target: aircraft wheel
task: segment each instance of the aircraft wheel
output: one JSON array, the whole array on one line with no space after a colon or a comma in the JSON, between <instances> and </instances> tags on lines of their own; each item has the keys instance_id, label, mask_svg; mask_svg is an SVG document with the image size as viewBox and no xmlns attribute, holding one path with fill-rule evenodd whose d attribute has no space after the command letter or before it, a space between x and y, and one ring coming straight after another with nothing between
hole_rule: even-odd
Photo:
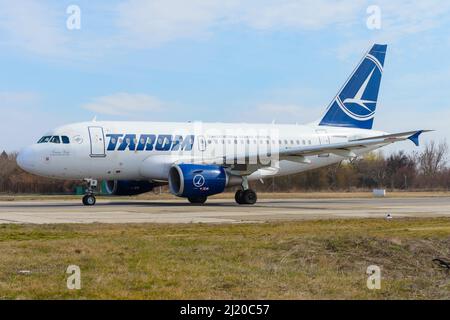
<instances>
[{"instance_id":1,"label":"aircraft wheel","mask_svg":"<svg viewBox=\"0 0 450 320\"><path fill-rule=\"evenodd\" d=\"M198 197L189 197L188 199L190 203L197 204L202 204L206 202L207 198L206 196L200 196Z\"/></svg>"},{"instance_id":2,"label":"aircraft wheel","mask_svg":"<svg viewBox=\"0 0 450 320\"><path fill-rule=\"evenodd\" d=\"M249 189L243 191L241 198L242 198L242 203L245 204L251 204L251 205L256 203L257 199L257 195L256 194L253 190Z\"/></svg>"},{"instance_id":3,"label":"aircraft wheel","mask_svg":"<svg viewBox=\"0 0 450 320\"><path fill-rule=\"evenodd\" d=\"M239 191L236 191L235 195L235 199L236 203L241 204L243 204L243 191L241 190L237 190Z\"/></svg>"},{"instance_id":4,"label":"aircraft wheel","mask_svg":"<svg viewBox=\"0 0 450 320\"><path fill-rule=\"evenodd\" d=\"M83 204L87 206L90 206L95 205L96 201L96 199L94 195L85 195L82 200Z\"/></svg>"}]
</instances>

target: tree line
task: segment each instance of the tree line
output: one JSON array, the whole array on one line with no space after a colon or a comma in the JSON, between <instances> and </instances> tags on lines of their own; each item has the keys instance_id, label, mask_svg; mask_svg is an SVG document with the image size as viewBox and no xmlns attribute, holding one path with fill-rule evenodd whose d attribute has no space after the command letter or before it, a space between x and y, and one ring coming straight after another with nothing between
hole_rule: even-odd
<instances>
[{"instance_id":1,"label":"tree line","mask_svg":"<svg viewBox=\"0 0 450 320\"><path fill-rule=\"evenodd\" d=\"M445 141L437 143L433 140L425 145L423 151L408 153L401 151L385 156L380 152L373 152L357 158L334 165L293 175L269 179L264 184L258 183L257 188L261 191L340 191L369 190L376 188L395 190L448 190L450 186L450 169L447 165L448 146Z\"/></svg>"},{"instance_id":2,"label":"tree line","mask_svg":"<svg viewBox=\"0 0 450 320\"><path fill-rule=\"evenodd\" d=\"M370 190L374 188L384 188L392 190L448 190L450 186L450 169L447 165L448 146L445 141L439 143L432 141L427 143L421 152L406 153L401 151L385 156L380 152L375 152L330 166L288 176L264 179L264 183L258 182L253 183L253 188L260 192L327 191L341 191ZM82 181L68 181L39 177L28 173L19 168L16 163L16 153L9 153L3 152L0 156L0 193L28 193L51 194L67 194L74 193L75 187L81 185Z\"/></svg>"}]
</instances>

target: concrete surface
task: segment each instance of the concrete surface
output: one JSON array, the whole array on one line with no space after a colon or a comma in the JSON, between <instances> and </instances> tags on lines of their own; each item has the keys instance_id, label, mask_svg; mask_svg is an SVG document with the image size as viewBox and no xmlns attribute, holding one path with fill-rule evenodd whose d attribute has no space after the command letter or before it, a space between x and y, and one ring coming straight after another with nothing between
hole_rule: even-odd
<instances>
[{"instance_id":1,"label":"concrete surface","mask_svg":"<svg viewBox=\"0 0 450 320\"><path fill-rule=\"evenodd\" d=\"M236 204L231 200L210 200L204 205L192 205L183 200L139 201L133 200L127 201L101 200L93 207L82 206L81 201L0 201L0 223L33 223L38 224L71 223L142 223L146 222L157 223L237 223L285 220L344 218L369 218L384 217L389 213L394 219L404 217L450 217L450 197L409 198L331 199L305 199L261 200L254 206L241 206Z\"/></svg>"}]
</instances>

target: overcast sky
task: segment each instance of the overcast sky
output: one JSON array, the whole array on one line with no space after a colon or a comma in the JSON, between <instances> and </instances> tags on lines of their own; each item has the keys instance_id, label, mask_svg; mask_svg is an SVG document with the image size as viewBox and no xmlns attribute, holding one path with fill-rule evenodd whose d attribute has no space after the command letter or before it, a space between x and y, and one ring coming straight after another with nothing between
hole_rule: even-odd
<instances>
[{"instance_id":1,"label":"overcast sky","mask_svg":"<svg viewBox=\"0 0 450 320\"><path fill-rule=\"evenodd\" d=\"M98 120L200 121L218 121L304 123L318 119L369 46L375 42L389 44L374 124L374 128L393 132L416 129L436 129L424 139L444 140L450 133L450 63L448 57L450 50L450 0L418 1L396 0L371 1L235 0L204 0L54 1L0 0L0 149L13 151L32 143L46 131L58 125L91 119L96 115ZM375 3L381 9L381 29L369 29L367 8ZM81 11L81 29L67 29L67 20L74 11L67 12L69 5L77 5ZM413 150L413 144L405 142L389 148Z\"/></svg>"}]
</instances>

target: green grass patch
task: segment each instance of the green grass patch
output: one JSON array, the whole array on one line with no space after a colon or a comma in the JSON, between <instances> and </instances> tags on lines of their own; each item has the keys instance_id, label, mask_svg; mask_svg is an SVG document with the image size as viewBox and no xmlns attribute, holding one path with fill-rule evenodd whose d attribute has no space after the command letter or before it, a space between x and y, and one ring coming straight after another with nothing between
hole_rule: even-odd
<instances>
[{"instance_id":1,"label":"green grass patch","mask_svg":"<svg viewBox=\"0 0 450 320\"><path fill-rule=\"evenodd\" d=\"M289 299L372 299L415 298L450 299L450 273L434 264L431 260L436 257L450 258L450 218L402 219L389 221L378 219L356 219L225 225L193 224L174 225L144 224L115 225L111 224L67 225L0 225L0 299L33 299L37 298L88 299L94 298L121 299ZM66 267L72 263L81 267L82 289L73 291L66 288ZM366 268L373 264L380 266L382 271L382 290L368 290L366 286ZM21 274L20 270L29 270L31 274Z\"/></svg>"}]
</instances>

